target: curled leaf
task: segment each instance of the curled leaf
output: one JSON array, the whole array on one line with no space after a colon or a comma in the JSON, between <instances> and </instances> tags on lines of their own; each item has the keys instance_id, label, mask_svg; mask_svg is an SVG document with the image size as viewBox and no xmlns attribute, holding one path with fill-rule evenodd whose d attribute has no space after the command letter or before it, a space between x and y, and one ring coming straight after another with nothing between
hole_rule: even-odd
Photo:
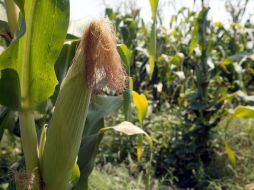
<instances>
[{"instance_id":1,"label":"curled leaf","mask_svg":"<svg viewBox=\"0 0 254 190\"><path fill-rule=\"evenodd\" d=\"M102 133L107 131L111 129L112 129L119 132L123 133L130 136L133 135L138 135L142 134L146 136L145 137L148 143L151 150L153 149L153 143L151 138L145 131L131 123L127 121L125 121L115 126L111 127L106 127L101 129L100 132L102 132Z\"/></svg>"}]
</instances>

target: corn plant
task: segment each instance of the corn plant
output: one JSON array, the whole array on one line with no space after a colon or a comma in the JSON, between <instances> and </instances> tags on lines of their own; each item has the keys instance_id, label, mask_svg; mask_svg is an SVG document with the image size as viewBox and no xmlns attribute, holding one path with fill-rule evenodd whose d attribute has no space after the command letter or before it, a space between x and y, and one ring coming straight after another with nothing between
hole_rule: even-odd
<instances>
[{"instance_id":1,"label":"corn plant","mask_svg":"<svg viewBox=\"0 0 254 190\"><path fill-rule=\"evenodd\" d=\"M95 98L96 92L101 91L106 87L115 93L120 94L125 88L126 75L115 45L116 41L114 29L110 22L105 19L94 21L88 24L80 41L75 38L71 40L67 34L69 19L69 1L65 0L49 1L51 0L39 1L6 0L5 4L8 17L8 24L11 34L11 40L9 46L0 56L0 87L1 91L0 102L4 107L2 112L5 119L13 121L13 114L18 116L20 129L21 142L25 160L25 171L17 171L15 179L16 189L74 189L88 189L88 177L92 171L97 150L104 133L111 129L130 135L141 134L145 135L151 144L151 140L145 132L127 121L114 127L104 127L103 118L117 111L123 103L123 96L107 97L100 96ZM45 111L45 105L50 102L54 104L48 125L43 125L39 141L36 129L35 113ZM77 49L73 53L73 44L79 44ZM55 61L64 63L62 67L58 64L54 67ZM91 104L89 110L90 99L95 99ZM65 41L69 41L69 44L63 45ZM70 61L73 57L72 63L70 67ZM56 87L59 79L60 84Z\"/></svg>"}]
</instances>

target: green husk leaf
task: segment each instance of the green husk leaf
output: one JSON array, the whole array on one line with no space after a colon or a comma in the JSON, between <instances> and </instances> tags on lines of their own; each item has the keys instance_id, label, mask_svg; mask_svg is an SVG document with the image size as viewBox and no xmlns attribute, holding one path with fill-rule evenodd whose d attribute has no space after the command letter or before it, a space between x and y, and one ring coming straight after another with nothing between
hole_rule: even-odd
<instances>
[{"instance_id":1,"label":"green husk leaf","mask_svg":"<svg viewBox=\"0 0 254 190\"><path fill-rule=\"evenodd\" d=\"M68 183L72 173L72 170L76 160L80 145L89 103L92 90L86 86L84 76L85 64L83 63L84 57L82 53L80 53L76 61L70 68L62 84L56 103L54 112L48 132L41 164L42 166L42 174L45 184L47 190L63 189L67 189Z\"/></svg>"}]
</instances>

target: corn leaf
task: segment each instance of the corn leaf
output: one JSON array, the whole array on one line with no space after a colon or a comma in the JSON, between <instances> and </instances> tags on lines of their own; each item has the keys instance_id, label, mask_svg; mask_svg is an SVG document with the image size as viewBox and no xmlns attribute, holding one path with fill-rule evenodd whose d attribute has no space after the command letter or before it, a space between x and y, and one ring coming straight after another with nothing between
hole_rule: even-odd
<instances>
[{"instance_id":1,"label":"corn leaf","mask_svg":"<svg viewBox=\"0 0 254 190\"><path fill-rule=\"evenodd\" d=\"M1 71L0 72L0 92L1 90L0 97L0 104L7 106L12 109L15 109L20 107L20 96L21 98L20 89L19 77L17 71L13 69L5 69ZM0 62L0 66L1 68L1 64Z\"/></svg>"},{"instance_id":2,"label":"corn leaf","mask_svg":"<svg viewBox=\"0 0 254 190\"><path fill-rule=\"evenodd\" d=\"M51 98L51 99L54 105L60 89L60 86L63 80L66 75L68 70L75 55L75 51L79 41L76 40L78 39L72 36L68 35L67 37L68 37L72 38L71 42L70 39L65 39L69 41L65 43L57 60L56 61L55 66L54 66L57 79L59 82L60 83L56 86L54 94Z\"/></svg>"},{"instance_id":3,"label":"corn leaf","mask_svg":"<svg viewBox=\"0 0 254 190\"><path fill-rule=\"evenodd\" d=\"M5 129L12 130L12 129L14 125L16 120L16 116L14 112L5 108L0 107L0 142L1 140Z\"/></svg>"},{"instance_id":4,"label":"corn leaf","mask_svg":"<svg viewBox=\"0 0 254 190\"><path fill-rule=\"evenodd\" d=\"M127 46L124 44L119 44L117 47L118 51L125 66L125 69L128 71L130 67L131 63L131 53Z\"/></svg>"},{"instance_id":5,"label":"corn leaf","mask_svg":"<svg viewBox=\"0 0 254 190\"><path fill-rule=\"evenodd\" d=\"M95 100L90 104L89 108L86 122L81 144L78 156L78 163L80 170L80 180L74 188L75 190L82 189L87 185L86 182L94 167L96 155L101 141L104 135L98 131L104 127L104 117L110 116L118 111L121 107L123 103L123 97L121 96L112 97L108 96L97 96Z\"/></svg>"},{"instance_id":6,"label":"corn leaf","mask_svg":"<svg viewBox=\"0 0 254 190\"><path fill-rule=\"evenodd\" d=\"M127 88L123 94L124 100L123 104L124 108L125 120L128 120L129 121L131 117L131 99L132 101L131 94L131 90L128 89Z\"/></svg>"},{"instance_id":7,"label":"corn leaf","mask_svg":"<svg viewBox=\"0 0 254 190\"><path fill-rule=\"evenodd\" d=\"M194 49L198 46L199 42L198 39L198 35L199 25L197 21L195 21L194 25L194 29L193 29L191 41L189 49L189 55L191 55L194 51Z\"/></svg>"},{"instance_id":8,"label":"corn leaf","mask_svg":"<svg viewBox=\"0 0 254 190\"><path fill-rule=\"evenodd\" d=\"M207 16L209 9L207 8L203 8L199 13L197 18L195 19L194 23L194 27L192 32L191 41L189 49L189 56L193 53L196 47L199 47L202 52L203 47L201 46L202 44L201 40L202 30L202 23Z\"/></svg>"},{"instance_id":9,"label":"corn leaf","mask_svg":"<svg viewBox=\"0 0 254 190\"><path fill-rule=\"evenodd\" d=\"M221 65L221 66L224 70L224 71L228 70L226 68L226 66L232 64L233 62L234 61L230 58L227 58L223 60L220 65Z\"/></svg>"},{"instance_id":10,"label":"corn leaf","mask_svg":"<svg viewBox=\"0 0 254 190\"><path fill-rule=\"evenodd\" d=\"M19 24L23 27L19 28L17 32L17 38L0 56L0 71L3 75L3 70L10 69L18 75L18 79L15 83L15 86L20 86L20 89L15 89L15 93L10 90L6 90L0 87L1 94L0 103L13 108L18 109L22 106L28 108L34 108L53 94L57 81L54 70L54 64L60 51L64 41L69 21L69 1L55 0L57 1L46 0L42 1L34 0L32 1L17 1L22 14L25 21L25 25ZM13 103L6 101L7 97L12 97L16 99ZM6 76L6 77L10 78L10 76Z\"/></svg>"},{"instance_id":11,"label":"corn leaf","mask_svg":"<svg viewBox=\"0 0 254 190\"><path fill-rule=\"evenodd\" d=\"M15 32L17 28L18 24L18 16L19 14L18 9L14 1L15 0L5 0L6 11L8 20L8 24L10 29L10 33L11 31L12 35L15 35Z\"/></svg>"},{"instance_id":12,"label":"corn leaf","mask_svg":"<svg viewBox=\"0 0 254 190\"><path fill-rule=\"evenodd\" d=\"M156 27L156 20L154 20L154 23L153 23L150 35L149 44L149 62L150 70L149 75L150 73L150 78L151 80L153 75L155 64L156 59L157 43L157 37L155 36L157 36L156 32L157 34Z\"/></svg>"},{"instance_id":13,"label":"corn leaf","mask_svg":"<svg viewBox=\"0 0 254 190\"><path fill-rule=\"evenodd\" d=\"M156 59L157 43L157 37L156 21L157 9L159 0L150 0L150 5L151 9L152 17L153 22L150 34L149 45L149 58L150 73L150 78L151 80L153 75L155 64Z\"/></svg>"},{"instance_id":14,"label":"corn leaf","mask_svg":"<svg viewBox=\"0 0 254 190\"><path fill-rule=\"evenodd\" d=\"M243 119L253 119L254 117L254 107L250 106L238 106L234 111L228 120L225 126L225 128L228 128L231 122L234 118Z\"/></svg>"},{"instance_id":15,"label":"corn leaf","mask_svg":"<svg viewBox=\"0 0 254 190\"><path fill-rule=\"evenodd\" d=\"M7 22L2 20L0 20L0 32L3 34L9 32L10 32L10 30Z\"/></svg>"},{"instance_id":16,"label":"corn leaf","mask_svg":"<svg viewBox=\"0 0 254 190\"><path fill-rule=\"evenodd\" d=\"M156 17L157 9L159 0L150 0L150 5L152 14L152 18L155 19Z\"/></svg>"}]
</instances>

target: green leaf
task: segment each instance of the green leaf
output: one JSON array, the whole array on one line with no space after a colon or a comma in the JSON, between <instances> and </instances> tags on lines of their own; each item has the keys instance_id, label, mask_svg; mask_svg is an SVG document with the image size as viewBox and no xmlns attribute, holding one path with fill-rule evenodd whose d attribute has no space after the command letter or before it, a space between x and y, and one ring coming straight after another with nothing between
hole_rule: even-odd
<instances>
[{"instance_id":1,"label":"green leaf","mask_svg":"<svg viewBox=\"0 0 254 190\"><path fill-rule=\"evenodd\" d=\"M224 29L224 27L222 23L220 22L215 22L212 24L216 27L221 28L219 29Z\"/></svg>"},{"instance_id":2,"label":"green leaf","mask_svg":"<svg viewBox=\"0 0 254 190\"><path fill-rule=\"evenodd\" d=\"M152 78L155 66L155 56L150 54L149 56L149 60L150 72L149 70L150 77L150 81Z\"/></svg>"},{"instance_id":3,"label":"green leaf","mask_svg":"<svg viewBox=\"0 0 254 190\"><path fill-rule=\"evenodd\" d=\"M21 102L21 106L26 109L33 108L40 103L44 101L53 94L57 81L54 71L54 64L60 51L66 36L69 20L69 1L56 0L56 1L47 0L41 1L35 0L33 1L24 1L23 7L24 9L23 15L26 23L26 31L24 35L11 44L11 46L2 53L0 57L0 70L9 68L14 70L18 73L20 85ZM6 96L12 96L14 95L5 93ZM4 102L5 105L10 106L8 102ZM19 6L22 6L22 1L20 1ZM4 90L0 89L1 93ZM19 92L15 92L17 95Z\"/></svg>"},{"instance_id":4,"label":"green leaf","mask_svg":"<svg viewBox=\"0 0 254 190\"><path fill-rule=\"evenodd\" d=\"M229 126L231 122L234 118L241 119L254 119L254 107L248 106L238 106L234 111L227 121L225 125L226 130Z\"/></svg>"},{"instance_id":5,"label":"green leaf","mask_svg":"<svg viewBox=\"0 0 254 190\"><path fill-rule=\"evenodd\" d=\"M17 6L18 6L22 13L24 13L24 1L22 0L14 0Z\"/></svg>"},{"instance_id":6,"label":"green leaf","mask_svg":"<svg viewBox=\"0 0 254 190\"><path fill-rule=\"evenodd\" d=\"M91 173L94 167L96 155L99 147L99 145L102 139L103 135L99 130L104 127L104 117L110 116L118 111L121 107L123 103L123 96L97 96L95 100L91 103L89 108L85 126L82 140L78 156L78 164L81 172L80 179L74 189L84 189L84 185L86 185L87 178Z\"/></svg>"},{"instance_id":7,"label":"green leaf","mask_svg":"<svg viewBox=\"0 0 254 190\"><path fill-rule=\"evenodd\" d=\"M194 24L194 28L192 32L191 41L189 49L189 55L191 55L194 51L196 47L199 47L201 49L202 47L200 45L200 36L199 32L201 25L200 27L201 22L200 24L199 19L202 19L202 16L204 12L204 10L202 10L199 14L197 18L195 19Z\"/></svg>"},{"instance_id":8,"label":"green leaf","mask_svg":"<svg viewBox=\"0 0 254 190\"><path fill-rule=\"evenodd\" d=\"M148 106L148 102L145 96L146 95L141 94L140 96L137 92L133 91L132 92L132 99L137 111L139 122L142 124L147 112Z\"/></svg>"},{"instance_id":9,"label":"green leaf","mask_svg":"<svg viewBox=\"0 0 254 190\"><path fill-rule=\"evenodd\" d=\"M9 33L8 24L7 26L5 25L6 23L5 21L1 21L0 19L0 54L8 47L11 42L12 39L11 38L10 31Z\"/></svg>"},{"instance_id":10,"label":"green leaf","mask_svg":"<svg viewBox=\"0 0 254 190\"><path fill-rule=\"evenodd\" d=\"M121 44L117 45L117 48L123 62L125 66L125 69L128 71L130 67L131 63L131 53L128 48L125 44Z\"/></svg>"},{"instance_id":11,"label":"green leaf","mask_svg":"<svg viewBox=\"0 0 254 190\"><path fill-rule=\"evenodd\" d=\"M87 117L85 126L83 139L88 135L92 134L96 134L99 130L97 124L102 119L115 113L118 111L123 104L123 96L97 96L95 100L92 103L89 108L88 115Z\"/></svg>"},{"instance_id":12,"label":"green leaf","mask_svg":"<svg viewBox=\"0 0 254 190\"><path fill-rule=\"evenodd\" d=\"M130 121L131 119L131 115L132 111L131 109L132 97L131 93L133 88L133 81L131 77L129 77L129 83L128 88L124 91L123 96L123 108L125 116L125 120Z\"/></svg>"},{"instance_id":13,"label":"green leaf","mask_svg":"<svg viewBox=\"0 0 254 190\"><path fill-rule=\"evenodd\" d=\"M69 41L71 39L66 39L68 40L67 44L66 42L63 47L59 56L58 57L54 67L55 67L55 71L57 78L57 79L59 82L59 83L56 87L54 94L51 98L51 99L53 102L54 105L60 89L60 86L63 80L66 75L69 68L75 55L76 49L76 48L78 45L79 41L73 40L75 41ZM72 36L69 36L69 37L73 39Z\"/></svg>"},{"instance_id":14,"label":"green leaf","mask_svg":"<svg viewBox=\"0 0 254 190\"><path fill-rule=\"evenodd\" d=\"M0 104L5 105L12 109L20 108L20 87L18 73L13 69L5 69L1 71L0 72L0 87L1 91L0 96Z\"/></svg>"},{"instance_id":15,"label":"green leaf","mask_svg":"<svg viewBox=\"0 0 254 190\"><path fill-rule=\"evenodd\" d=\"M156 20L157 8L159 0L150 0L150 4L152 13L152 16L153 22L150 34L149 45L149 56L150 74L150 79L152 79L153 74L156 60L157 42L157 37Z\"/></svg>"},{"instance_id":16,"label":"green leaf","mask_svg":"<svg viewBox=\"0 0 254 190\"><path fill-rule=\"evenodd\" d=\"M1 34L5 33L10 32L10 30L7 22L0 20L0 32Z\"/></svg>"},{"instance_id":17,"label":"green leaf","mask_svg":"<svg viewBox=\"0 0 254 190\"><path fill-rule=\"evenodd\" d=\"M113 20L115 16L115 15L112 8L106 8L105 11L105 15L111 20Z\"/></svg>"},{"instance_id":18,"label":"green leaf","mask_svg":"<svg viewBox=\"0 0 254 190\"><path fill-rule=\"evenodd\" d=\"M14 112L10 110L9 110L6 108L0 107L0 142L1 140L5 129L7 129L11 131L14 125L16 120L16 116Z\"/></svg>"},{"instance_id":19,"label":"green leaf","mask_svg":"<svg viewBox=\"0 0 254 190\"><path fill-rule=\"evenodd\" d=\"M6 14L7 12L8 23L10 30L11 34L14 36L16 32L18 26L18 22L19 12L18 8L15 3L14 0L7 0L7 1L5 0Z\"/></svg>"},{"instance_id":20,"label":"green leaf","mask_svg":"<svg viewBox=\"0 0 254 190\"><path fill-rule=\"evenodd\" d=\"M197 18L195 19L194 24L194 28L192 32L191 41L189 49L189 55L191 55L197 46L198 47L199 47L202 52L203 47L201 46L203 45L202 38L203 32L204 32L202 27L203 27L205 21L208 13L209 9L204 7L199 13Z\"/></svg>"},{"instance_id":21,"label":"green leaf","mask_svg":"<svg viewBox=\"0 0 254 190\"><path fill-rule=\"evenodd\" d=\"M234 152L230 146L229 146L227 142L225 142L225 147L226 153L230 162L230 164L234 167L236 167L236 160Z\"/></svg>"},{"instance_id":22,"label":"green leaf","mask_svg":"<svg viewBox=\"0 0 254 190\"><path fill-rule=\"evenodd\" d=\"M198 22L195 22L194 27L194 29L192 33L192 38L189 49L189 55L191 55L196 47L197 47L199 43L198 38L198 31L199 27Z\"/></svg>"},{"instance_id":23,"label":"green leaf","mask_svg":"<svg viewBox=\"0 0 254 190\"><path fill-rule=\"evenodd\" d=\"M156 17L157 9L159 0L150 0L150 5L152 14L152 18L155 19Z\"/></svg>"},{"instance_id":24,"label":"green leaf","mask_svg":"<svg viewBox=\"0 0 254 190\"><path fill-rule=\"evenodd\" d=\"M81 174L80 179L77 185L78 186L79 186L84 183L82 181L87 179L91 173L93 169L95 164L95 160L99 147L100 144L103 137L103 134L100 134L98 129L97 133L88 135L82 139L82 143L80 147L78 160L78 164L80 169ZM102 119L97 122L96 127L101 128L105 127L104 126L104 122L103 119Z\"/></svg>"},{"instance_id":25,"label":"green leaf","mask_svg":"<svg viewBox=\"0 0 254 190\"><path fill-rule=\"evenodd\" d=\"M157 21L154 21L150 35L149 44L149 57L150 73L150 79L152 79L152 77L154 70L156 58L157 40L156 22Z\"/></svg>"},{"instance_id":26,"label":"green leaf","mask_svg":"<svg viewBox=\"0 0 254 190\"><path fill-rule=\"evenodd\" d=\"M220 66L221 64L221 66L224 70L225 72L226 70L226 66L232 64L233 62L234 61L230 58L226 58L221 62Z\"/></svg>"},{"instance_id":27,"label":"green leaf","mask_svg":"<svg viewBox=\"0 0 254 190\"><path fill-rule=\"evenodd\" d=\"M180 67L183 62L184 60L184 55L181 53L177 53L176 55L172 57L169 63L175 65L179 67L179 65Z\"/></svg>"},{"instance_id":28,"label":"green leaf","mask_svg":"<svg viewBox=\"0 0 254 190\"><path fill-rule=\"evenodd\" d=\"M66 42L79 42L80 41L80 37L78 37L75 35L68 33L66 37Z\"/></svg>"}]
</instances>

